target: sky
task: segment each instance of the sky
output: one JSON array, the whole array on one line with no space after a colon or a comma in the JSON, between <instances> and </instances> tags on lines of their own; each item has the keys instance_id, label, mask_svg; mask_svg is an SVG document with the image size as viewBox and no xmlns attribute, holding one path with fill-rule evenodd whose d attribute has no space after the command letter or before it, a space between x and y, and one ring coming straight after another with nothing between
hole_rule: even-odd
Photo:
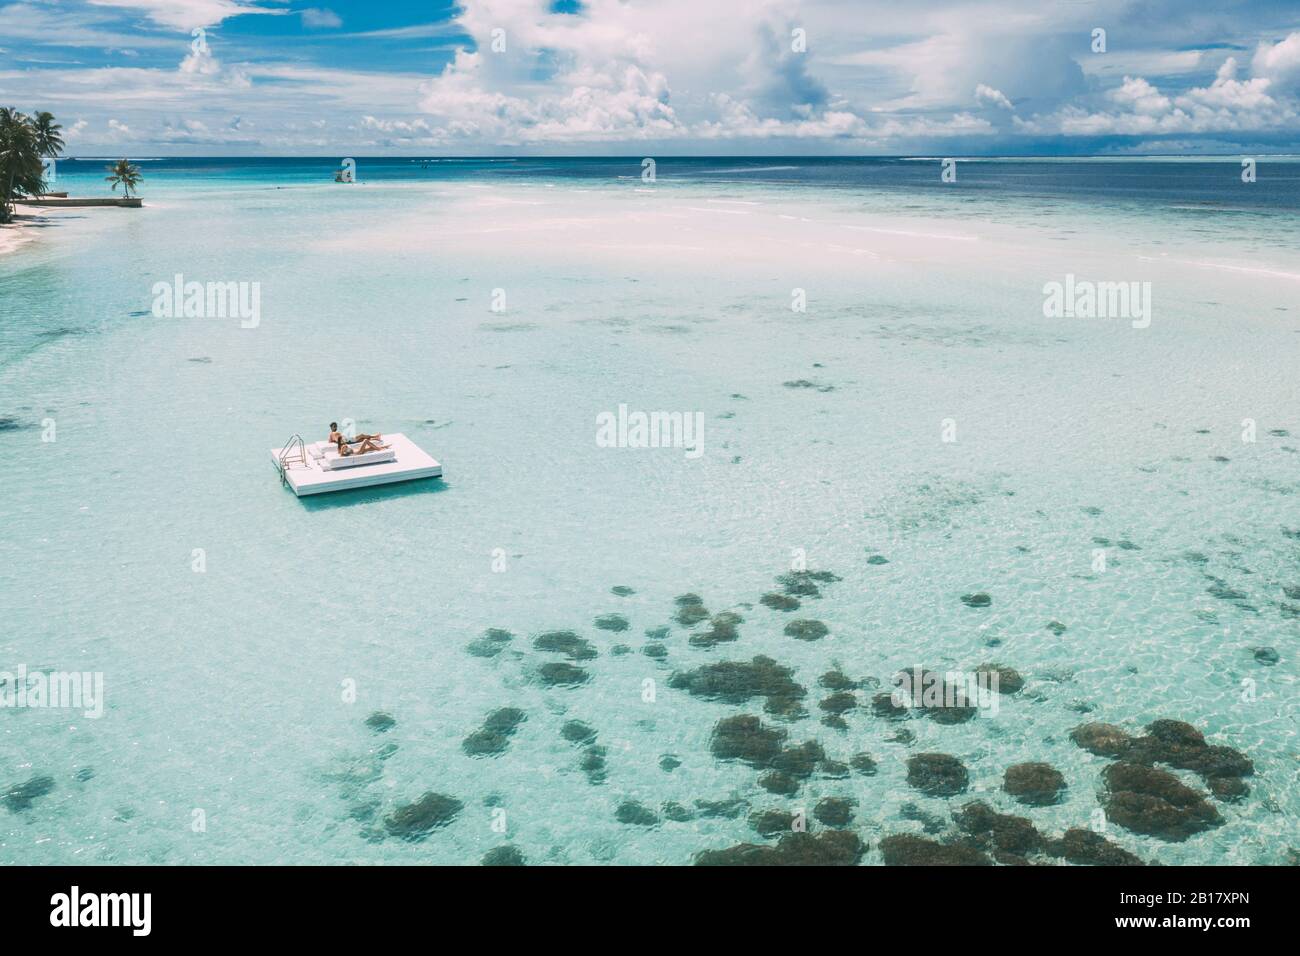
<instances>
[{"instance_id":1,"label":"sky","mask_svg":"<svg viewBox=\"0 0 1300 956\"><path fill-rule=\"evenodd\" d=\"M452 0L0 0L0 105L52 111L65 127L69 156L272 155L932 155L1212 154L1300 152L1300 1L1266 0Z\"/></svg>"}]
</instances>

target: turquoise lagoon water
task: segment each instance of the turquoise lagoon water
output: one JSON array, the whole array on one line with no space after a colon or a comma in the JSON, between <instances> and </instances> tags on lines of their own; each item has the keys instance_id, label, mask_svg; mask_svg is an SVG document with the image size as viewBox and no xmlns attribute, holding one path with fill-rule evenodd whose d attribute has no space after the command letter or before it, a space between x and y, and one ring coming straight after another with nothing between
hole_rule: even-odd
<instances>
[{"instance_id":1,"label":"turquoise lagoon water","mask_svg":"<svg viewBox=\"0 0 1300 956\"><path fill-rule=\"evenodd\" d=\"M0 860L6 863L471 863L509 843L533 863L688 863L697 851L759 841L747 814L849 796L872 864L882 836L940 828L970 798L1030 817L1045 834L1092 823L1108 761L1075 747L1067 732L1088 719L1139 729L1158 717L1182 719L1254 760L1249 796L1218 805L1224 824L1179 843L1108 826L1107 837L1150 862L1280 864L1297 841L1295 650L1300 621L1283 588L1299 587L1300 308L1294 165L1262 166L1260 183L1243 187L1230 164L1036 164L971 164L942 190L934 164L660 163L658 183L641 183L639 161L423 164L361 160L359 185L329 183L334 161L144 163L146 209L66 211L0 262L1 592L8 610L0 669L102 671L105 716L39 708L0 711L0 785L48 777L44 795L0 808ZM331 418L409 435L445 464L446 480L299 500L281 487L267 453L295 432L319 439ZM1027 685L993 716L951 726L915 718L901 726L872 715L865 685L842 730L821 723L819 676L837 665L854 680L887 682L900 666L968 669L992 660L1019 670ZM813 774L792 798L767 793L754 770L709 752L716 721L749 712L842 760L866 751L879 763L875 776ZM762 654L781 662L807 690L806 716L784 719L669 687L672 673ZM1067 275L1152 282L1153 322L1044 318L1042 286ZM261 321L154 318L152 287L180 272L186 279L260 282ZM619 407L702 413L703 451L598 447L595 417ZM595 647L580 687L547 687L533 637L572 629ZM1026 809L1001 790L1004 768L1027 759L1052 763L1069 783L1061 804ZM905 761L921 751L954 754L970 769L970 792L949 801L908 786ZM430 790L462 802L449 824L411 842L387 833L384 819ZM679 595L743 616L737 641L700 648L674 617ZM798 555L841 578L789 613L759 603ZM509 705L526 716L498 756L469 756L462 745L492 711ZM604 752L604 779L581 768L592 755L560 734L571 719L591 725ZM99 164L61 164L61 187L98 194ZM830 635L808 643L783 633L790 618L822 620ZM494 657L474 643L491 627L514 635ZM652 826L619 822L627 800L654 811ZM967 608L960 596L982 590L992 606ZM594 625L613 613L629 622L622 632ZM365 723L377 711L396 721L382 733Z\"/></svg>"}]
</instances>

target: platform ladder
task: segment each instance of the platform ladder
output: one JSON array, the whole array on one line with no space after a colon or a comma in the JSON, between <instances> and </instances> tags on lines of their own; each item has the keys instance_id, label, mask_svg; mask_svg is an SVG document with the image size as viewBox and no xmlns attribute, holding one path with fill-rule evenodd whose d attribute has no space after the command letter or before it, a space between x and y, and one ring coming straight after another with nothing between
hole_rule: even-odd
<instances>
[{"instance_id":1,"label":"platform ladder","mask_svg":"<svg viewBox=\"0 0 1300 956\"><path fill-rule=\"evenodd\" d=\"M277 463L283 485L288 486L286 470L297 462L305 467L309 467L304 441L299 434L295 433L284 445L277 456Z\"/></svg>"}]
</instances>

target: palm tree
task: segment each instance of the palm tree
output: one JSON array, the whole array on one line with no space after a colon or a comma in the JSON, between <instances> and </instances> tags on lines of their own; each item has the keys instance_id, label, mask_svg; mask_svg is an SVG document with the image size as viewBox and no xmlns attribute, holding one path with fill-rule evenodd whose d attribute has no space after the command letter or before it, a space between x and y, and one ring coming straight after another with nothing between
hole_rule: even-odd
<instances>
[{"instance_id":1,"label":"palm tree","mask_svg":"<svg viewBox=\"0 0 1300 956\"><path fill-rule=\"evenodd\" d=\"M37 148L42 156L54 158L60 155L64 148L65 144L61 134L62 126L54 121L54 115L47 111L37 111L31 119L36 138Z\"/></svg>"},{"instance_id":2,"label":"palm tree","mask_svg":"<svg viewBox=\"0 0 1300 956\"><path fill-rule=\"evenodd\" d=\"M5 189L0 196L0 222L8 222L12 220L14 199L23 195L37 195L42 192L44 171L36 127L30 118L12 108L0 108L0 181ZM57 129L53 135L58 138Z\"/></svg>"},{"instance_id":3,"label":"palm tree","mask_svg":"<svg viewBox=\"0 0 1300 956\"><path fill-rule=\"evenodd\" d=\"M114 193L119 183L123 186L125 197L130 198L132 189L138 187L139 182L143 179L137 166L131 163L126 159L121 159L113 166L105 167L110 174L105 180L111 183Z\"/></svg>"}]
</instances>

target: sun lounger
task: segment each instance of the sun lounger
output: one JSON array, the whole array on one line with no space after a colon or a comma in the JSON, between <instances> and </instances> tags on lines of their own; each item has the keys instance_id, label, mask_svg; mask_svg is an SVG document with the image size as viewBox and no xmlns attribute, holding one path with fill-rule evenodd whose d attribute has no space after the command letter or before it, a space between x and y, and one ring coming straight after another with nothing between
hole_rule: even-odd
<instances>
[{"instance_id":1,"label":"sun lounger","mask_svg":"<svg viewBox=\"0 0 1300 956\"><path fill-rule=\"evenodd\" d=\"M345 456L341 455L331 447L326 450L320 460L321 466L328 470L333 470L392 461L396 458L394 450L390 447L363 453L355 453Z\"/></svg>"},{"instance_id":2,"label":"sun lounger","mask_svg":"<svg viewBox=\"0 0 1300 956\"><path fill-rule=\"evenodd\" d=\"M313 460L319 462L331 454L338 457L337 445L328 441L320 441L306 445L307 452ZM355 453L360 446L360 441L347 442L350 449ZM382 440L378 443L384 445L386 450L391 447L389 442ZM346 457L355 457L355 454Z\"/></svg>"}]
</instances>

